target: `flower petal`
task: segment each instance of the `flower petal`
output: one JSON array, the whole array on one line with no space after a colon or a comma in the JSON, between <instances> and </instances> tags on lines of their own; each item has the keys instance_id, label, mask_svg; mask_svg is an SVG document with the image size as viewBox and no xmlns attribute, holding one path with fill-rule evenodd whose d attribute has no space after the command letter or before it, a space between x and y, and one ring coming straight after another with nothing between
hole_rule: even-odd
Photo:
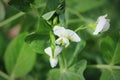
<instances>
[{"instance_id":1,"label":"flower petal","mask_svg":"<svg viewBox=\"0 0 120 80\"><path fill-rule=\"evenodd\" d=\"M52 52L51 47L49 47L44 50L46 54L50 56L51 58L52 56Z\"/></svg>"},{"instance_id":2,"label":"flower petal","mask_svg":"<svg viewBox=\"0 0 120 80\"><path fill-rule=\"evenodd\" d=\"M66 33L68 38L69 39L74 42L79 42L81 40L79 36L73 31L68 29L66 29Z\"/></svg>"},{"instance_id":3,"label":"flower petal","mask_svg":"<svg viewBox=\"0 0 120 80\"><path fill-rule=\"evenodd\" d=\"M68 39L64 37L61 37L59 38L55 41L57 45L58 43L60 45L61 44L66 47L68 47L69 43L70 44Z\"/></svg>"},{"instance_id":4,"label":"flower petal","mask_svg":"<svg viewBox=\"0 0 120 80\"><path fill-rule=\"evenodd\" d=\"M64 35L65 29L64 27L57 26L56 25L53 29L55 35L59 36L59 37L63 35Z\"/></svg>"},{"instance_id":5,"label":"flower petal","mask_svg":"<svg viewBox=\"0 0 120 80\"><path fill-rule=\"evenodd\" d=\"M61 52L63 48L59 46L56 46L54 53L54 57L57 57L58 54L61 53Z\"/></svg>"},{"instance_id":6,"label":"flower petal","mask_svg":"<svg viewBox=\"0 0 120 80\"><path fill-rule=\"evenodd\" d=\"M110 20L108 19L106 19L106 22L102 30L102 32L107 31L109 29L110 25L109 21L110 23Z\"/></svg>"},{"instance_id":7,"label":"flower petal","mask_svg":"<svg viewBox=\"0 0 120 80\"><path fill-rule=\"evenodd\" d=\"M50 57L50 64L53 69L57 64L58 62L58 58L56 57L54 58Z\"/></svg>"},{"instance_id":8,"label":"flower petal","mask_svg":"<svg viewBox=\"0 0 120 80\"><path fill-rule=\"evenodd\" d=\"M55 41L55 43L60 45L61 43L62 45L62 38L61 37L59 38Z\"/></svg>"},{"instance_id":9,"label":"flower petal","mask_svg":"<svg viewBox=\"0 0 120 80\"><path fill-rule=\"evenodd\" d=\"M65 45L65 47L68 47L69 45L70 44L68 39L67 38L63 38L63 41Z\"/></svg>"},{"instance_id":10,"label":"flower petal","mask_svg":"<svg viewBox=\"0 0 120 80\"><path fill-rule=\"evenodd\" d=\"M109 23L108 19L105 19L106 16L107 18L107 14L103 16L100 16L97 21L97 26L94 32L92 33L95 35L97 35L99 32L104 31L108 30L109 28ZM104 29L105 29L106 30L104 30Z\"/></svg>"}]
</instances>

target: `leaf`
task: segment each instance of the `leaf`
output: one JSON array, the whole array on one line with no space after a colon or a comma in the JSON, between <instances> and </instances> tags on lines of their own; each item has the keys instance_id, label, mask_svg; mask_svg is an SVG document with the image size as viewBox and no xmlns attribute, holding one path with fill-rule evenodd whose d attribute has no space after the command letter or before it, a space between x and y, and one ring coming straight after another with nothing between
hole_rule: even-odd
<instances>
[{"instance_id":1,"label":"leaf","mask_svg":"<svg viewBox=\"0 0 120 80\"><path fill-rule=\"evenodd\" d=\"M64 49L63 52L68 62L69 67L73 62L75 58L76 60L77 55L82 51L86 44L86 42L82 40L78 43L71 43L71 45L69 47Z\"/></svg>"},{"instance_id":2,"label":"leaf","mask_svg":"<svg viewBox=\"0 0 120 80\"><path fill-rule=\"evenodd\" d=\"M59 0L47 0L47 4L45 5L47 5L44 12L45 13L56 10L58 5L59 5Z\"/></svg>"},{"instance_id":3,"label":"leaf","mask_svg":"<svg viewBox=\"0 0 120 80\"><path fill-rule=\"evenodd\" d=\"M1 58L3 54L3 50L4 46L3 48L4 39L2 35L0 33L0 58Z\"/></svg>"},{"instance_id":4,"label":"leaf","mask_svg":"<svg viewBox=\"0 0 120 80\"><path fill-rule=\"evenodd\" d=\"M34 3L31 5L35 7L33 8L44 8L46 5L46 1L48 0L34 0Z\"/></svg>"},{"instance_id":5,"label":"leaf","mask_svg":"<svg viewBox=\"0 0 120 80\"><path fill-rule=\"evenodd\" d=\"M24 38L26 35L26 33L25 33L23 34L22 34L17 37L9 44L7 49L5 53L4 60L5 58L5 65L6 69L9 74L10 75L15 77L15 78L24 76L29 72L30 72L33 66L34 66L35 58L36 60L36 55L28 45L24 42Z\"/></svg>"},{"instance_id":6,"label":"leaf","mask_svg":"<svg viewBox=\"0 0 120 80\"><path fill-rule=\"evenodd\" d=\"M47 80L85 80L83 76L83 73L86 67L86 61L83 60L83 61L81 61L79 65L77 64L68 69L52 69L52 70L50 70L50 72L49 72ZM79 72L76 72L76 69L78 69L79 70ZM78 67L77 66L78 66ZM76 67L77 67L77 68ZM76 68L76 69L75 69Z\"/></svg>"},{"instance_id":7,"label":"leaf","mask_svg":"<svg viewBox=\"0 0 120 80\"><path fill-rule=\"evenodd\" d=\"M38 17L37 26L36 25L37 29L36 32L40 34L49 34L49 32L51 28L51 26L46 22L48 21L45 21L42 17Z\"/></svg>"},{"instance_id":8,"label":"leaf","mask_svg":"<svg viewBox=\"0 0 120 80\"><path fill-rule=\"evenodd\" d=\"M41 17L38 17L37 25L36 28L37 26L36 32L34 32L26 36L25 40L35 52L40 53L44 53L44 50L48 45L47 41L49 40L49 37L48 37L50 29L51 26Z\"/></svg>"},{"instance_id":9,"label":"leaf","mask_svg":"<svg viewBox=\"0 0 120 80\"><path fill-rule=\"evenodd\" d=\"M113 64L111 65L118 64L120 63L120 58L119 60L120 54L120 40L117 41L117 42L113 40L109 37L107 37L104 39L103 40L101 44L101 49L103 52L103 56L105 60L108 64Z\"/></svg>"},{"instance_id":10,"label":"leaf","mask_svg":"<svg viewBox=\"0 0 120 80\"><path fill-rule=\"evenodd\" d=\"M111 64L111 60L113 56L115 46L114 42L111 37L108 36L102 40L101 44L100 48L101 46L101 50L103 53L104 60L109 64L110 62Z\"/></svg>"},{"instance_id":11,"label":"leaf","mask_svg":"<svg viewBox=\"0 0 120 80\"><path fill-rule=\"evenodd\" d=\"M48 36L40 34L34 33L29 34L28 36L26 36L25 40L35 52L40 53L45 53L44 50L48 45L47 42L49 40Z\"/></svg>"},{"instance_id":12,"label":"leaf","mask_svg":"<svg viewBox=\"0 0 120 80\"><path fill-rule=\"evenodd\" d=\"M5 10L1 0L0 1L0 21L2 21L5 17Z\"/></svg>"},{"instance_id":13,"label":"leaf","mask_svg":"<svg viewBox=\"0 0 120 80\"><path fill-rule=\"evenodd\" d=\"M22 24L21 27L22 25L21 32L28 31L30 32L35 30L35 27L34 27L36 23L36 18L35 18L32 16L28 14L26 14L22 20ZM30 21L29 22L29 20L30 20Z\"/></svg>"},{"instance_id":14,"label":"leaf","mask_svg":"<svg viewBox=\"0 0 120 80\"><path fill-rule=\"evenodd\" d=\"M51 11L47 13L42 16L45 20L49 20L55 13L55 11Z\"/></svg>"},{"instance_id":15,"label":"leaf","mask_svg":"<svg viewBox=\"0 0 120 80\"><path fill-rule=\"evenodd\" d=\"M81 75L83 75L83 73L86 68L87 61L85 60L81 60L81 61L75 64L71 67L69 68L71 71L75 71L77 73Z\"/></svg>"},{"instance_id":16,"label":"leaf","mask_svg":"<svg viewBox=\"0 0 120 80\"><path fill-rule=\"evenodd\" d=\"M61 25L63 25L65 22L64 16L65 8L65 0L48 0L47 3L47 5L45 9L44 13L42 17L46 20L48 20L53 19L53 23L52 24L54 25L58 24L56 20L55 19L60 18L57 20L59 20ZM49 22L50 24L52 23L50 22ZM56 18L56 17L57 17L58 18Z\"/></svg>"},{"instance_id":17,"label":"leaf","mask_svg":"<svg viewBox=\"0 0 120 80\"><path fill-rule=\"evenodd\" d=\"M46 5L47 5L44 12L45 13L52 11L55 11L55 9L58 14L59 14L64 12L65 4L65 0L48 0Z\"/></svg>"},{"instance_id":18,"label":"leaf","mask_svg":"<svg viewBox=\"0 0 120 80\"><path fill-rule=\"evenodd\" d=\"M104 4L104 0L98 0L100 1L96 0L70 0L72 1L67 1L67 7L68 7L73 10L79 12L85 12L92 9L96 8L103 5ZM91 6L91 4L92 4L92 5Z\"/></svg>"},{"instance_id":19,"label":"leaf","mask_svg":"<svg viewBox=\"0 0 120 80\"><path fill-rule=\"evenodd\" d=\"M100 78L100 80L120 80L120 70L114 70L116 69L112 70L113 69L109 70L105 70L102 74Z\"/></svg>"},{"instance_id":20,"label":"leaf","mask_svg":"<svg viewBox=\"0 0 120 80\"><path fill-rule=\"evenodd\" d=\"M33 0L10 0L8 4L14 7L19 10L24 11L25 11L25 12L30 10L31 9L30 4L31 4L35 1Z\"/></svg>"},{"instance_id":21,"label":"leaf","mask_svg":"<svg viewBox=\"0 0 120 80\"><path fill-rule=\"evenodd\" d=\"M115 49L114 54L112 58L111 64L116 64L120 63L120 41L119 39Z\"/></svg>"},{"instance_id":22,"label":"leaf","mask_svg":"<svg viewBox=\"0 0 120 80\"><path fill-rule=\"evenodd\" d=\"M101 76L100 80L119 80L120 78L120 69L119 71L120 67L119 66L115 66L113 65L120 64L120 40L115 41L115 39L114 41L111 37L107 37L103 39L101 46L101 48L103 52L103 56L105 60L109 65L108 64L109 68L105 69L105 71L103 71ZM111 69L114 68L116 69Z\"/></svg>"}]
</instances>

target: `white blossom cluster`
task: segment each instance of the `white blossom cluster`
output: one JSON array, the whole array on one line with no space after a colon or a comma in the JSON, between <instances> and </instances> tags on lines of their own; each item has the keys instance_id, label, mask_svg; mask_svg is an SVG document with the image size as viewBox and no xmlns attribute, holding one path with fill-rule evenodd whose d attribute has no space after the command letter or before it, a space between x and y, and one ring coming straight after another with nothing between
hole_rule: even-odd
<instances>
[{"instance_id":1,"label":"white blossom cluster","mask_svg":"<svg viewBox=\"0 0 120 80\"><path fill-rule=\"evenodd\" d=\"M81 40L79 36L73 31L69 29L65 29L64 27L58 26L54 26L53 31L54 31L54 35L58 36L58 39L54 42L58 45L56 45L53 55L54 53L54 57L52 54L52 49L53 48L49 47L45 49L45 53L49 55L50 57L50 61L51 67L55 67L57 65L58 61L58 54L61 53L61 52L63 48L64 47L68 47L70 43L70 41L77 42L79 42Z\"/></svg>"},{"instance_id":2,"label":"white blossom cluster","mask_svg":"<svg viewBox=\"0 0 120 80\"><path fill-rule=\"evenodd\" d=\"M65 48L69 46L70 42L70 41L75 42L80 42L81 40L79 36L72 30L68 29L63 28L65 27L57 26L58 25L54 26L53 30L54 34L54 35L58 36L58 40L57 38L55 42L56 44L56 46L54 52L53 51L54 57L52 54L52 49L53 48L49 47L44 50L46 54L50 56L50 60L49 58L50 61L50 64L53 69L57 64L58 62L58 56L61 52L64 46ZM101 32L107 31L108 30L110 26L109 21L111 20L107 19L104 19L107 17L107 13L106 15L98 17L97 24L95 31L94 30L93 35L96 35L100 33Z\"/></svg>"}]
</instances>

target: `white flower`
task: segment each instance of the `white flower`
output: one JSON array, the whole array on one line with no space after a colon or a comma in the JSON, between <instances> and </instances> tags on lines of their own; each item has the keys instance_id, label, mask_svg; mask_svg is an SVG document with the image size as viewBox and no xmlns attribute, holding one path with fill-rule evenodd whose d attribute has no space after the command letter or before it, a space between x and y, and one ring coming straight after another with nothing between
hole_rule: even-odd
<instances>
[{"instance_id":1,"label":"white flower","mask_svg":"<svg viewBox=\"0 0 120 80\"><path fill-rule=\"evenodd\" d=\"M57 35L59 37L56 41L56 44L61 44L65 46L66 48L69 44L69 40L70 40L74 42L79 42L81 40L79 36L73 31L69 29L65 29L64 27L56 26L55 26L53 30L55 35Z\"/></svg>"},{"instance_id":2,"label":"white flower","mask_svg":"<svg viewBox=\"0 0 120 80\"><path fill-rule=\"evenodd\" d=\"M60 52L62 51L62 47L58 46L56 46L54 52L54 56L52 55L52 51L51 47L49 47L44 50L46 54L50 56L50 64L53 69L57 64L58 62L58 57L57 57Z\"/></svg>"},{"instance_id":3,"label":"white flower","mask_svg":"<svg viewBox=\"0 0 120 80\"><path fill-rule=\"evenodd\" d=\"M103 32L108 30L110 26L110 22L109 24L110 20L105 18L107 17L107 14L103 16L100 16L97 21L97 26L94 32L92 33L95 35L96 35L100 32Z\"/></svg>"}]
</instances>

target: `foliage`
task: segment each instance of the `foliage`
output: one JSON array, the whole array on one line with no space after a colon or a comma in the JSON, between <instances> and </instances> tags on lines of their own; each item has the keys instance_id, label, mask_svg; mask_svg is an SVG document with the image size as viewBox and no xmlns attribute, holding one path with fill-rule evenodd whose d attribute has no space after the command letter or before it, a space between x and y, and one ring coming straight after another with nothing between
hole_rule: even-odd
<instances>
[{"instance_id":1,"label":"foliage","mask_svg":"<svg viewBox=\"0 0 120 80\"><path fill-rule=\"evenodd\" d=\"M119 15L120 13L119 7L120 1L118 0L0 0L0 80L119 80L120 78L120 27L119 29L120 23ZM55 40L57 40L61 36L56 36L54 30L53 30L56 25L60 26L65 27L66 30L71 30L77 34L80 37L81 41L77 43L73 42L69 38L71 37L62 36L62 38L68 38L69 42L70 43L68 47L64 47L64 45L60 44L56 44ZM97 24L97 17L107 14L107 19L110 19L110 26L109 31L101 32L97 35L93 35L93 33ZM46 55L45 50L47 47L51 47L51 51L54 52L56 46L61 46L63 51L55 56L59 59L59 63L53 70L50 66L49 59L51 59L51 56ZM54 56L52 52L52 58ZM71 34L66 34L69 35Z\"/></svg>"}]
</instances>

